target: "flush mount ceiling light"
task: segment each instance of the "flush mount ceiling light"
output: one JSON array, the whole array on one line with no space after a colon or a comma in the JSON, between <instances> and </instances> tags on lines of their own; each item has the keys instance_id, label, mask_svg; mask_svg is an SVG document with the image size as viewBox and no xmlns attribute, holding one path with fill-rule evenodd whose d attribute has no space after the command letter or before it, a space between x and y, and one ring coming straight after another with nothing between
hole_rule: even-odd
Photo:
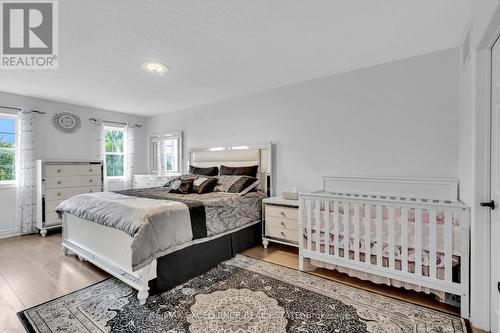
<instances>
[{"instance_id":1,"label":"flush mount ceiling light","mask_svg":"<svg viewBox=\"0 0 500 333\"><path fill-rule=\"evenodd\" d=\"M162 76L168 71L168 67L165 65L161 63L155 62L147 62L142 65L142 69L145 70L152 72L161 76Z\"/></svg>"}]
</instances>

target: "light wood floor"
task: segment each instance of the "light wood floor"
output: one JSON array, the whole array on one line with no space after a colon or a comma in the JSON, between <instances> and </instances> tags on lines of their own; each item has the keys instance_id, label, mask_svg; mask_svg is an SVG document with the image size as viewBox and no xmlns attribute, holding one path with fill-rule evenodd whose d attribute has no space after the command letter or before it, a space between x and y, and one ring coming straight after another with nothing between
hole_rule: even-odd
<instances>
[{"instance_id":1,"label":"light wood floor","mask_svg":"<svg viewBox=\"0 0 500 333\"><path fill-rule=\"evenodd\" d=\"M75 256L63 256L60 249L61 239L61 233L53 233L44 238L38 235L32 235L0 239L0 332L25 332L16 315L18 311L50 300L98 282L110 276L91 264L78 260ZM431 297L421 294L378 285L352 278L340 273L323 269L315 269L310 265L310 273L353 286L395 298L415 303L450 313L457 313L456 309L434 301ZM298 269L298 257L296 249L273 244L267 250L260 246L247 250L243 254L294 269ZM481 331L473 329L473 332L481 333Z\"/></svg>"}]
</instances>

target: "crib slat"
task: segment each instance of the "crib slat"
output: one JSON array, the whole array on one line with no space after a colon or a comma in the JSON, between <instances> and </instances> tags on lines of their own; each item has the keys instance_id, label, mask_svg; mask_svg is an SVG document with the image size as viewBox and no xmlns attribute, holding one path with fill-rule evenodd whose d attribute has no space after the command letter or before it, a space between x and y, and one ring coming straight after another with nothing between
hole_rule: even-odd
<instances>
[{"instance_id":1,"label":"crib slat","mask_svg":"<svg viewBox=\"0 0 500 333\"><path fill-rule=\"evenodd\" d=\"M335 201L334 204L334 255L339 258L339 243L340 239L339 222L339 205L338 201Z\"/></svg>"},{"instance_id":2,"label":"crib slat","mask_svg":"<svg viewBox=\"0 0 500 333\"><path fill-rule=\"evenodd\" d=\"M404 207L403 206L401 213L401 221L402 225L401 238L401 244L402 248L401 250L402 272L408 272L408 208Z\"/></svg>"},{"instance_id":3,"label":"crib slat","mask_svg":"<svg viewBox=\"0 0 500 333\"><path fill-rule=\"evenodd\" d=\"M324 205L325 205L324 210L324 221L325 227L324 238L325 254L330 254L330 210L329 212L330 202L327 200L325 200Z\"/></svg>"},{"instance_id":4,"label":"crib slat","mask_svg":"<svg viewBox=\"0 0 500 333\"><path fill-rule=\"evenodd\" d=\"M377 265L381 267L382 267L383 263L382 258L383 251L382 244L383 240L382 238L383 234L382 225L382 206L377 206L376 209L376 227L377 247Z\"/></svg>"},{"instance_id":5,"label":"crib slat","mask_svg":"<svg viewBox=\"0 0 500 333\"><path fill-rule=\"evenodd\" d=\"M452 281L452 239L453 235L452 224L453 214L449 211L445 211L445 238L444 242L445 256L445 263L444 261L445 269L445 281Z\"/></svg>"},{"instance_id":6,"label":"crib slat","mask_svg":"<svg viewBox=\"0 0 500 333\"><path fill-rule=\"evenodd\" d=\"M395 220L394 222L395 216L395 208L390 206L389 211L389 268L391 269L395 269Z\"/></svg>"},{"instance_id":7,"label":"crib slat","mask_svg":"<svg viewBox=\"0 0 500 333\"><path fill-rule=\"evenodd\" d=\"M312 235L312 230L311 232L312 226L312 199L308 199L306 202L307 216L307 249L308 251L312 251L312 239L311 241Z\"/></svg>"},{"instance_id":8,"label":"crib slat","mask_svg":"<svg viewBox=\"0 0 500 333\"><path fill-rule=\"evenodd\" d=\"M417 276L421 276L422 274L422 210L418 208L416 209L415 210L415 275Z\"/></svg>"},{"instance_id":9,"label":"crib slat","mask_svg":"<svg viewBox=\"0 0 500 333\"><path fill-rule=\"evenodd\" d=\"M355 227L354 225L355 232L354 241L355 261L359 263L359 244L360 224L360 211L359 213L360 208L358 204L357 203L354 207L354 219Z\"/></svg>"},{"instance_id":10,"label":"crib slat","mask_svg":"<svg viewBox=\"0 0 500 333\"><path fill-rule=\"evenodd\" d=\"M345 202L344 205L344 258L349 259L349 248L350 232L349 228L350 216L350 207L349 202Z\"/></svg>"},{"instance_id":11,"label":"crib slat","mask_svg":"<svg viewBox=\"0 0 500 333\"><path fill-rule=\"evenodd\" d=\"M315 217L316 227L315 225L316 231L316 242L315 251L317 252L321 252L320 235L321 237L321 219L320 221L321 199L320 201L319 199L315 201Z\"/></svg>"},{"instance_id":12,"label":"crib slat","mask_svg":"<svg viewBox=\"0 0 500 333\"><path fill-rule=\"evenodd\" d=\"M369 204L365 204L365 263L367 264L371 264L371 207Z\"/></svg>"},{"instance_id":13,"label":"crib slat","mask_svg":"<svg viewBox=\"0 0 500 333\"><path fill-rule=\"evenodd\" d=\"M436 247L437 232L436 227L436 209L430 209L429 212L429 261L430 259L429 267L430 265L429 276L431 278L436 278L436 256L437 258Z\"/></svg>"}]
</instances>

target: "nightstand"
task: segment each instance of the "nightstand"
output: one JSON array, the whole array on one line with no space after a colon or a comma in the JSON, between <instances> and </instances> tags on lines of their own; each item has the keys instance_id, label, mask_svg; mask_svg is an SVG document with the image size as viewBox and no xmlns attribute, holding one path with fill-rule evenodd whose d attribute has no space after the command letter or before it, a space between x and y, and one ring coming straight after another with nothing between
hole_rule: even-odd
<instances>
[{"instance_id":1,"label":"nightstand","mask_svg":"<svg viewBox=\"0 0 500 333\"><path fill-rule=\"evenodd\" d=\"M270 241L273 242L298 247L299 233L298 221L299 205L299 200L287 200L280 197L272 197L263 200L263 245L266 249Z\"/></svg>"}]
</instances>

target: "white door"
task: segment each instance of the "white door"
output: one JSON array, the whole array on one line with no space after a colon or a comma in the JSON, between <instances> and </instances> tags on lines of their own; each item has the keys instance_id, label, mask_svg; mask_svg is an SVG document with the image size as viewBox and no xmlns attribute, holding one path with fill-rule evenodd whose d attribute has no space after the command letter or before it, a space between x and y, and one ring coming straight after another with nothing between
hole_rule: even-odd
<instances>
[{"instance_id":1,"label":"white door","mask_svg":"<svg viewBox=\"0 0 500 333\"><path fill-rule=\"evenodd\" d=\"M491 142L491 198L497 207L491 211L491 283L491 333L499 333L500 324L499 320L500 302L498 287L498 283L500 280L500 190L500 43L498 39L492 49L492 89ZM488 203L480 203L483 206Z\"/></svg>"}]
</instances>

